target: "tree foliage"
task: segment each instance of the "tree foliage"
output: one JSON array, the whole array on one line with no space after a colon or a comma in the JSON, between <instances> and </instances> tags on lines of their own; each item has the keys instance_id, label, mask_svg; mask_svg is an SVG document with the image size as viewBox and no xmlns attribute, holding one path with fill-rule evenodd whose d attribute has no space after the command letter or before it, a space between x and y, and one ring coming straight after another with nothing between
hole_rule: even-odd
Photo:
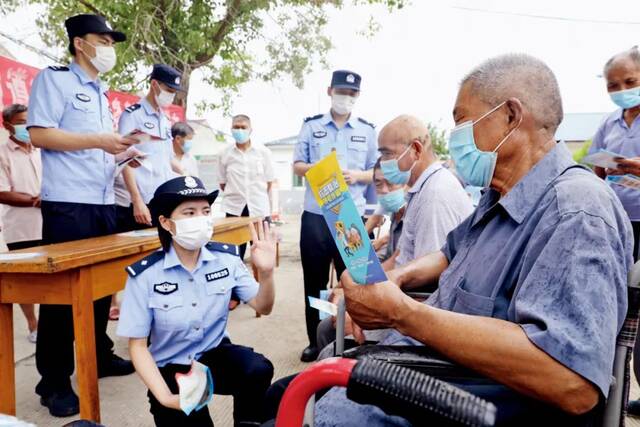
<instances>
[{"instance_id":1,"label":"tree foliage","mask_svg":"<svg viewBox=\"0 0 640 427\"><path fill-rule=\"evenodd\" d=\"M221 91L222 99L217 102L200 105L203 110L228 106L232 95L237 92L241 85L253 79L273 80L287 75L296 86L302 87L306 75L318 64L327 67L326 54L332 47L331 38L325 33L330 9L342 9L347 3L363 7L378 4L385 5L390 12L403 7L409 0L1 0L0 12L6 13L25 3L45 5L46 11L37 21L43 40L50 46L67 46L68 42L62 22L68 17L80 13L94 13L103 15L114 28L127 34L127 41L117 45L118 65L107 77L109 82L120 89L130 91L137 90L144 80L139 71L148 69L154 63L167 63L182 72L182 81L187 85L192 72L197 69L202 70L205 81ZM186 106L186 94L176 97L176 104ZM375 29L375 23L370 22L368 27Z\"/></svg>"},{"instance_id":2,"label":"tree foliage","mask_svg":"<svg viewBox=\"0 0 640 427\"><path fill-rule=\"evenodd\" d=\"M448 159L449 155L448 145L448 141L445 135L445 130L439 129L436 125L432 123L428 123L427 126L429 133L432 146L437 156L443 159Z\"/></svg>"}]
</instances>

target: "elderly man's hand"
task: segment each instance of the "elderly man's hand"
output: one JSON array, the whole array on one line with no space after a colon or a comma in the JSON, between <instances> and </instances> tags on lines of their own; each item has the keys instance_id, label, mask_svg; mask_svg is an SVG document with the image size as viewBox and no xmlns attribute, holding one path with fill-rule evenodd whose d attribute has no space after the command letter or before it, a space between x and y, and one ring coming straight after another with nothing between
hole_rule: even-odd
<instances>
[{"instance_id":1,"label":"elderly man's hand","mask_svg":"<svg viewBox=\"0 0 640 427\"><path fill-rule=\"evenodd\" d=\"M409 304L413 302L410 298L403 293L397 285L389 281L378 283L374 285L359 285L355 283L347 271L345 271L340 278L343 285L347 310L355 322L364 329L395 328L399 319L405 314Z\"/></svg>"},{"instance_id":2,"label":"elderly man's hand","mask_svg":"<svg viewBox=\"0 0 640 427\"><path fill-rule=\"evenodd\" d=\"M636 157L632 158L622 159L617 159L618 165L617 170L623 173L623 174L627 174L640 175L640 157Z\"/></svg>"}]
</instances>

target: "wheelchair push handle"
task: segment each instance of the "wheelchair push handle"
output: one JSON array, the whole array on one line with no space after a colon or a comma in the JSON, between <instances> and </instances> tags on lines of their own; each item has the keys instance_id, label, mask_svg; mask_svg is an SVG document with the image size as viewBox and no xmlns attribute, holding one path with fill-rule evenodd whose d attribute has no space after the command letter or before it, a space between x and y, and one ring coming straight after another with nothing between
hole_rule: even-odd
<instances>
[{"instance_id":1,"label":"wheelchair push handle","mask_svg":"<svg viewBox=\"0 0 640 427\"><path fill-rule=\"evenodd\" d=\"M388 414L401 416L419 426L427 420L438 426L473 426L482 427L495 425L496 409L494 405L454 386L419 372L402 367L375 360L357 360L338 358L332 358L319 362L305 370L292 381L285 393L279 407L276 427L301 427L303 419L305 407L308 400L315 392L335 386L347 387L347 397L358 403L376 405Z\"/></svg>"}]
</instances>

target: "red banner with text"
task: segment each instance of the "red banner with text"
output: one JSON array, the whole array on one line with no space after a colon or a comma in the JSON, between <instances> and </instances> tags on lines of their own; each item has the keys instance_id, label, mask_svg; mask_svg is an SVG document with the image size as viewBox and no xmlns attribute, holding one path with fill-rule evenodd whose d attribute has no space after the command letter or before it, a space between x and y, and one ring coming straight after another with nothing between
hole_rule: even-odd
<instances>
[{"instance_id":1,"label":"red banner with text","mask_svg":"<svg viewBox=\"0 0 640 427\"><path fill-rule=\"evenodd\" d=\"M37 68L26 65L2 56L0 56L0 110L12 104L18 103L28 105L28 101L32 83L39 70ZM110 105L114 118L114 123L117 127L118 120L124 109L138 101L139 97L127 93L110 90L108 94ZM185 113L183 107L172 105L163 110L172 123L185 120ZM0 124L3 121L0 115Z\"/></svg>"}]
</instances>

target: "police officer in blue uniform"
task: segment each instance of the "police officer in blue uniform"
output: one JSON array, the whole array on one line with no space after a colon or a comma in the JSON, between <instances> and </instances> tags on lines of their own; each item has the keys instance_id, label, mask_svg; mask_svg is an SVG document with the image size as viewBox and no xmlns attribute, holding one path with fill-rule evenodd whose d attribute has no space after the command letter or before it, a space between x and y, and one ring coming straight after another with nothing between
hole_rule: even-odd
<instances>
[{"instance_id":1,"label":"police officer in blue uniform","mask_svg":"<svg viewBox=\"0 0 640 427\"><path fill-rule=\"evenodd\" d=\"M294 173L302 177L314 164L332 151L336 152L351 194L360 214L363 216L366 202L364 195L367 187L372 181L372 169L378 157L376 132L372 124L361 118L357 118L351 113L360 93L361 76L354 72L345 70L338 70L333 72L331 84L326 93L331 97L331 108L329 112L305 119L300 132L294 154ZM310 188L307 186L301 223L301 236L300 245L305 291L305 315L309 345L302 353L301 360L306 362L315 360L318 354L318 348L316 342L316 330L319 323L319 312L308 305L308 296L319 297L320 290L325 289L329 278L330 263L333 261L339 277L345 268L333 239Z\"/></svg>"},{"instance_id":2,"label":"police officer in blue uniform","mask_svg":"<svg viewBox=\"0 0 640 427\"><path fill-rule=\"evenodd\" d=\"M172 161L174 156L172 143L171 122L161 109L172 104L175 97L176 92L181 91L181 75L176 69L164 64L154 64L150 79L150 88L148 94L137 103L127 107L120 117L118 130L121 135L127 135L136 130L147 133L158 139L144 142L135 147L146 155L141 166L134 169L128 166L122 171L122 177L117 178L115 184L117 194L121 194L125 203L117 201L118 228L120 232L151 226L151 214L147 206L158 186L177 175L172 168Z\"/></svg>"},{"instance_id":3,"label":"police officer in blue uniform","mask_svg":"<svg viewBox=\"0 0 640 427\"><path fill-rule=\"evenodd\" d=\"M175 178L163 184L157 189L151 202L151 209L163 248L127 268L129 277L125 289L117 334L129 338L130 355L138 373L149 390L150 410L157 426L213 426L207 406L187 416L181 411L175 374L188 372L194 359L208 366L213 376L214 394L234 395L234 425L257 425L262 420L264 397L273 375L273 367L270 361L250 348L231 343L225 331L229 312L228 306L232 293L261 314L270 314L274 301L273 271L275 266L276 236L267 222L252 229L251 259L258 272L259 285L240 259L238 246L210 242L213 231L211 206L219 191L208 194L199 178L187 176Z\"/></svg>"},{"instance_id":4,"label":"police officer in blue uniform","mask_svg":"<svg viewBox=\"0 0 640 427\"><path fill-rule=\"evenodd\" d=\"M77 15L66 20L65 24L69 39L69 50L74 60L69 66L48 67L37 74L31 90L27 125L33 145L41 148L43 171L41 192L43 224L42 236L45 243L55 243L110 234L116 230L116 218L113 187L114 176L114 155L127 149L135 140L123 137L114 132L113 118L109 109L106 86L98 78L99 74L108 72L115 65L116 57L113 45L126 39L125 35L111 29L102 17L94 15ZM35 389L53 416L69 416L79 412L78 399L71 387L70 378L74 368L72 307L59 305L41 305L36 350L36 366L42 377ZM95 301L94 310L98 372L99 377L129 374L133 372L132 364L112 354L113 343L105 333L111 296Z\"/></svg>"}]
</instances>

